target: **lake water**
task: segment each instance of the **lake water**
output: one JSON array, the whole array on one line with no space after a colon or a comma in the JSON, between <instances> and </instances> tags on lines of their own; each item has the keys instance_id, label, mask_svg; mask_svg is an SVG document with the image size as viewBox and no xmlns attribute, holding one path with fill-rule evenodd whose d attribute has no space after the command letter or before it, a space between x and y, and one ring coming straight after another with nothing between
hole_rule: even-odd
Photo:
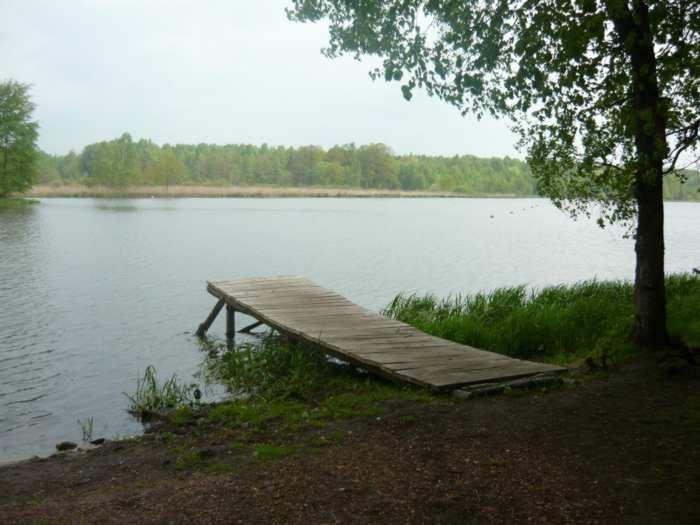
<instances>
[{"instance_id":1,"label":"lake water","mask_svg":"<svg viewBox=\"0 0 700 525\"><path fill-rule=\"evenodd\" d=\"M122 436L140 431L141 426L127 415L124 391L132 392L137 378L149 364L155 365L161 377L174 372L189 380L203 358L192 333L208 313L215 300L205 292L205 280L285 274L304 275L362 305L377 310L386 305L397 292L433 292L440 295L487 290L504 285L525 284L540 286L586 279L631 278L634 266L633 244L619 228L601 230L590 220L574 222L543 199L46 199L26 209L0 211L0 462L51 453L57 441L81 439L79 420L94 418L94 437ZM667 271L688 271L700 265L700 203L667 203ZM223 315L211 329L211 334L223 334Z\"/></svg>"}]
</instances>

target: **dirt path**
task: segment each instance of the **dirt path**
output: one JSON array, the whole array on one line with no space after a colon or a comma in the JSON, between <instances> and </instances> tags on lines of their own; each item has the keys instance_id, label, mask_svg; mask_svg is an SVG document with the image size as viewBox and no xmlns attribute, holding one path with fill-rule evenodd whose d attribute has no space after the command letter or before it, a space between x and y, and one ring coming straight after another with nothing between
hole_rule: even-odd
<instances>
[{"instance_id":1,"label":"dirt path","mask_svg":"<svg viewBox=\"0 0 700 525\"><path fill-rule=\"evenodd\" d=\"M110 443L94 451L20 463L0 469L0 523L89 523L213 523L501 523L524 522L569 523L700 523L700 380L684 374L667 378L656 365L630 364L614 374L551 392L428 404L403 401L390 403L383 416L350 419L300 435L274 436L300 445L289 455L265 461L253 456L253 443L271 436L250 437L246 445L233 441L239 437L221 429L187 430L183 435L151 434L136 442ZM183 445L199 454L191 464L175 462L175 451L182 455Z\"/></svg>"}]
</instances>

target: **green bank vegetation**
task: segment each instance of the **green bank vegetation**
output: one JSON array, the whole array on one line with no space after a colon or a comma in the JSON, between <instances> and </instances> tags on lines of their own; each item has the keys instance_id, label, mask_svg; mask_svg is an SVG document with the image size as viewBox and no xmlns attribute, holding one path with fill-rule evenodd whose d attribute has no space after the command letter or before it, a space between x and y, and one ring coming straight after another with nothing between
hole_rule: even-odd
<instances>
[{"instance_id":1,"label":"green bank vegetation","mask_svg":"<svg viewBox=\"0 0 700 525\"><path fill-rule=\"evenodd\" d=\"M385 310L386 315L412 325L430 334L461 343L519 358L556 362L567 364L574 360L590 357L599 360L621 358L634 354L635 348L631 342L634 329L634 291L631 283L623 281L587 281L577 284L548 287L538 290L529 290L523 286L501 288L491 292L440 299L434 296L398 295ZM669 331L676 340L681 340L688 346L700 346L700 278L689 274L669 275L666 280Z\"/></svg>"},{"instance_id":2,"label":"green bank vegetation","mask_svg":"<svg viewBox=\"0 0 700 525\"><path fill-rule=\"evenodd\" d=\"M244 425L257 430L273 419L294 430L311 427L322 427L326 422L360 416L379 416L383 411L382 402L391 399L426 401L431 398L425 390L396 385L374 377L351 366L330 359L311 345L286 341L272 335L259 343L244 343L207 359L204 368L207 381L222 383L236 398L212 408L207 416L209 421L233 427Z\"/></svg>"},{"instance_id":3,"label":"green bank vegetation","mask_svg":"<svg viewBox=\"0 0 700 525\"><path fill-rule=\"evenodd\" d=\"M35 199L17 198L0 198L0 210L11 209L18 209L25 208L32 205L39 203L39 201Z\"/></svg>"},{"instance_id":4,"label":"green bank vegetation","mask_svg":"<svg viewBox=\"0 0 700 525\"><path fill-rule=\"evenodd\" d=\"M345 435L334 428L338 422L354 418L379 418L386 412L386 401L436 402L425 390L388 383L347 365L332 361L312 347L283 341L278 337L270 336L255 344L243 344L232 347L212 341L208 347L209 354L203 363L201 375L205 383L219 383L225 385L232 396L230 400L209 405L199 405L193 398L191 385L185 385L174 376L162 384L157 380L155 370L149 366L143 379L138 380L136 393L131 397L130 413L159 425L158 437L174 470L200 469L215 474L230 471L240 460L265 462L281 459L301 451L317 453L327 447L341 443ZM211 438L206 441L229 442L225 452L200 448L201 437L205 434Z\"/></svg>"},{"instance_id":5,"label":"green bank vegetation","mask_svg":"<svg viewBox=\"0 0 700 525\"><path fill-rule=\"evenodd\" d=\"M481 158L469 155L446 157L418 155L394 155L388 146L381 144L356 145L348 144L325 149L318 146L287 147L279 146L184 144L159 146L149 140L134 141L126 132L118 139L91 144L78 154L71 152L66 155L43 155L39 165L38 182L42 184L104 186L119 190L128 186L149 185L169 186L176 185L251 186L262 185L284 187L337 187L418 191L454 192L472 195L538 195L538 189L526 163L512 158ZM686 172L688 179L683 185L678 178L669 178L666 186L666 198L685 200L700 199L700 173Z\"/></svg>"}]
</instances>

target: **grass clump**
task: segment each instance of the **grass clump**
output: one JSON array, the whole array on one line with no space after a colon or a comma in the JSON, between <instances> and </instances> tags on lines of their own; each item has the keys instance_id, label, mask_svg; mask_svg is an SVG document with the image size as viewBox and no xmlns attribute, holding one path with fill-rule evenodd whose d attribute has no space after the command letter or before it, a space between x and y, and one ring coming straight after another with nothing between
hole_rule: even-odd
<instances>
[{"instance_id":1,"label":"grass clump","mask_svg":"<svg viewBox=\"0 0 700 525\"><path fill-rule=\"evenodd\" d=\"M206 463L201 452L196 450L188 451L181 451L177 450L178 454L176 458L174 466L176 470L187 470L204 466Z\"/></svg>"},{"instance_id":2,"label":"grass clump","mask_svg":"<svg viewBox=\"0 0 700 525\"><path fill-rule=\"evenodd\" d=\"M619 358L634 351L630 342L634 326L633 287L631 283L620 281L587 281L578 284L557 286L529 291L523 286L503 288L490 292L439 299L434 296L398 295L385 310L385 314L433 335L458 342L515 357L545 360L567 361L597 353ZM667 276L668 323L671 334L683 340L686 344L697 345L700 338L700 278L687 274Z\"/></svg>"},{"instance_id":3,"label":"grass clump","mask_svg":"<svg viewBox=\"0 0 700 525\"><path fill-rule=\"evenodd\" d=\"M351 376L357 377L357 373L350 367L331 362L326 355L309 345L286 342L277 337L270 336L257 343L243 343L206 362L206 376L225 385L229 391L236 395L268 400L283 399L307 400L326 391L337 389L339 383L346 383Z\"/></svg>"},{"instance_id":4,"label":"grass clump","mask_svg":"<svg viewBox=\"0 0 700 525\"><path fill-rule=\"evenodd\" d=\"M204 364L207 381L223 383L233 395L233 399L212 407L207 414L207 421L233 428L244 428L253 432L261 430L270 423L292 430L308 427L323 427L327 422L347 418L380 415L383 411L382 402L391 399L427 400L431 397L427 392L413 388L402 387L371 376L349 365L331 360L316 348L306 344L285 342L275 337L269 337L256 344L243 344L224 351L220 356L211 358Z\"/></svg>"},{"instance_id":5,"label":"grass clump","mask_svg":"<svg viewBox=\"0 0 700 525\"><path fill-rule=\"evenodd\" d=\"M137 379L136 392L132 395L124 393L130 403L129 412L139 417L145 417L159 410L179 407L193 404L195 385L182 384L175 373L161 385L158 381L156 369L152 366L148 366L145 371L143 377ZM174 415L183 420L190 415L183 413Z\"/></svg>"},{"instance_id":6,"label":"grass clump","mask_svg":"<svg viewBox=\"0 0 700 525\"><path fill-rule=\"evenodd\" d=\"M82 434L82 441L87 443L92 440L93 433L94 427L94 418L91 416L83 420L78 420L78 424L80 425Z\"/></svg>"}]
</instances>

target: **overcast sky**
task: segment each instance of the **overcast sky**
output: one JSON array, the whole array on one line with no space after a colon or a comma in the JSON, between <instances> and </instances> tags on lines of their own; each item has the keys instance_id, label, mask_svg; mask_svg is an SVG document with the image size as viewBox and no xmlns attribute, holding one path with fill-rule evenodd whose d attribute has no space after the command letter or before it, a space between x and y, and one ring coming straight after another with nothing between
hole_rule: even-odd
<instances>
[{"instance_id":1,"label":"overcast sky","mask_svg":"<svg viewBox=\"0 0 700 525\"><path fill-rule=\"evenodd\" d=\"M327 28L322 25L300 24L287 21L284 11L290 0L0 0L0 76L31 84L40 127L40 147L51 153L66 153L96 141L114 138L126 130L135 138L150 138L158 143L245 143L279 145L318 144L328 148L334 144L384 142L398 153L467 154L482 156L521 156L514 150L515 138L506 123L460 116L455 108L418 92L410 103L403 100L398 83L373 82L368 75L371 64L346 58L330 60L319 53L327 41Z\"/></svg>"}]
</instances>

